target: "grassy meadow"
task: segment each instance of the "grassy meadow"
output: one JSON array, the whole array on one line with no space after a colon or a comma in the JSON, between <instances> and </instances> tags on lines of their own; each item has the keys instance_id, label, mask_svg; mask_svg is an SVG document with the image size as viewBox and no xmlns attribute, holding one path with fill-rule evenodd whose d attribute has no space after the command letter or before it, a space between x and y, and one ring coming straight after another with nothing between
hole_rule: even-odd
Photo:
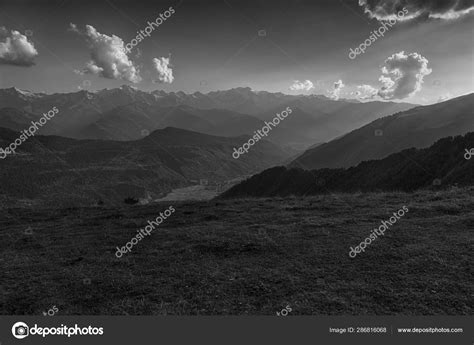
<instances>
[{"instance_id":1,"label":"grassy meadow","mask_svg":"<svg viewBox=\"0 0 474 345\"><path fill-rule=\"evenodd\" d=\"M275 315L289 304L292 310L288 315L465 315L473 313L473 276L474 188L456 189L442 191L422 191L410 194L400 193L346 194L280 198L163 202L141 206L137 205L114 209L101 207L33 210L26 208L3 209L0 219L0 313L38 315L54 306L58 308L58 315ZM348 258L349 247L358 245L382 220L386 220L404 205L410 211L354 259ZM177 210L150 235L146 237L120 259L115 256L116 246L124 246L137 231L171 205Z\"/></svg>"}]
</instances>

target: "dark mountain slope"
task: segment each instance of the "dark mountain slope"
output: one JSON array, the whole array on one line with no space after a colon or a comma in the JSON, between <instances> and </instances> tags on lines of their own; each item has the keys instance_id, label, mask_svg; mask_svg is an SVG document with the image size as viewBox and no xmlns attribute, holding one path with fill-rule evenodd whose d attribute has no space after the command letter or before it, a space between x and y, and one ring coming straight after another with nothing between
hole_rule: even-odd
<instances>
[{"instance_id":1,"label":"dark mountain slope","mask_svg":"<svg viewBox=\"0 0 474 345\"><path fill-rule=\"evenodd\" d=\"M417 107L404 112L376 120L371 123L330 142L308 150L289 165L295 167L302 167L309 169L347 167L354 166L363 161L373 159L379 159L407 148L413 147L420 148L427 147L440 138L456 135L461 135L474 130L474 93L430 106Z\"/></svg>"},{"instance_id":2,"label":"dark mountain slope","mask_svg":"<svg viewBox=\"0 0 474 345\"><path fill-rule=\"evenodd\" d=\"M391 155L384 159L364 162L355 167L344 169L331 169L305 170L298 168L275 167L258 174L228 190L221 196L226 198L241 197L257 197L318 194L331 192L382 191L411 191L422 188L428 188L434 184L443 186L454 185L474 185L474 158L467 161L464 157L465 150L474 147L474 133L469 133L464 136L443 138L427 149L407 149Z\"/></svg>"},{"instance_id":3,"label":"dark mountain slope","mask_svg":"<svg viewBox=\"0 0 474 345\"><path fill-rule=\"evenodd\" d=\"M20 199L28 199L33 202L40 201L54 205L58 203L89 204L102 198L106 202L122 202L126 196L143 197L147 191L156 196L171 189L193 184L191 180L206 179L212 182L228 180L257 172L276 164L280 164L288 156L272 143L262 140L237 160L232 157L233 147L240 147L247 138L243 137L229 138L212 136L174 128L161 129L140 140L124 142L96 140L78 140L52 136L37 136L30 138L16 149L17 153L0 160L0 192L5 200L16 201ZM0 147L5 148L18 137L18 133L0 127Z\"/></svg>"}]
</instances>

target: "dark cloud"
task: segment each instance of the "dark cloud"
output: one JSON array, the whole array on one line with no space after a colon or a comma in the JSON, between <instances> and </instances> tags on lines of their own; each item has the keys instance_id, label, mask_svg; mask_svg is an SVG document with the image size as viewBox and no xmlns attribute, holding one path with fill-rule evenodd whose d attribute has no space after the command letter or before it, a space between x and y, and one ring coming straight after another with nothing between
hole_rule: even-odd
<instances>
[{"instance_id":1,"label":"dark cloud","mask_svg":"<svg viewBox=\"0 0 474 345\"><path fill-rule=\"evenodd\" d=\"M375 18L378 20L387 20L394 17L400 11L405 7L408 11L408 15L404 16L404 20L407 20L419 17L435 18L449 20L455 19L474 11L474 4L473 0L359 0L359 5L362 6L370 18Z\"/></svg>"}]
</instances>

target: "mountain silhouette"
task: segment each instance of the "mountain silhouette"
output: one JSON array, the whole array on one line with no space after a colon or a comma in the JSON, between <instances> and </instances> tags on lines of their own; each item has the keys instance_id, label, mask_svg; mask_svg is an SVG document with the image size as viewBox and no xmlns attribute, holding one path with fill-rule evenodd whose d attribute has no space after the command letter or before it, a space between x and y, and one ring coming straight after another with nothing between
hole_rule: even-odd
<instances>
[{"instance_id":1,"label":"mountain silhouette","mask_svg":"<svg viewBox=\"0 0 474 345\"><path fill-rule=\"evenodd\" d=\"M290 167L299 167L307 169L330 168L337 168L354 166L363 161L382 158L404 149L413 147L422 148L430 146L437 140L444 137L456 135L461 135L474 130L474 93L433 105L418 107L376 120L339 138L318 146L305 152L291 163Z\"/></svg>"},{"instance_id":2,"label":"mountain silhouette","mask_svg":"<svg viewBox=\"0 0 474 345\"><path fill-rule=\"evenodd\" d=\"M422 149L411 148L391 155L383 159L367 161L350 168L307 170L299 168L276 167L268 169L238 184L222 194L222 198L268 197L279 196L324 194L334 192L352 193L357 192L392 191L403 191L408 192L423 188L450 186L454 185L465 186L474 184L474 159L467 160L464 156L466 149L470 150L474 145L474 132L461 136L442 138L428 148Z\"/></svg>"},{"instance_id":3,"label":"mountain silhouette","mask_svg":"<svg viewBox=\"0 0 474 345\"><path fill-rule=\"evenodd\" d=\"M0 160L0 172L2 183L2 194L12 201L24 199L33 202L51 203L66 202L73 204L90 204L99 198L105 201L118 202L127 197L143 197L147 191L156 197L173 189L193 185L200 179L205 179L212 183L226 181L256 173L276 164L280 164L289 156L277 146L262 139L246 153L237 159L232 158L233 147L238 148L249 138L245 136L229 138L208 135L176 128L170 127L152 132L149 136L133 141L78 140L56 136L38 136L30 137L16 149L16 154L10 155ZM0 147L5 148L20 135L8 129L0 128Z\"/></svg>"}]
</instances>

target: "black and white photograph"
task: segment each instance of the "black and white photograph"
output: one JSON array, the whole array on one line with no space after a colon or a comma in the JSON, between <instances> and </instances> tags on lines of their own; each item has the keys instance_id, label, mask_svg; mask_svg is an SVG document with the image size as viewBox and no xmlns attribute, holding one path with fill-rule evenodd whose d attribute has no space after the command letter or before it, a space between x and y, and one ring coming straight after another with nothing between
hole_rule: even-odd
<instances>
[{"instance_id":1,"label":"black and white photograph","mask_svg":"<svg viewBox=\"0 0 474 345\"><path fill-rule=\"evenodd\" d=\"M474 0L0 0L0 344L153 344L174 345L437 344L470 345L474 340Z\"/></svg>"}]
</instances>

